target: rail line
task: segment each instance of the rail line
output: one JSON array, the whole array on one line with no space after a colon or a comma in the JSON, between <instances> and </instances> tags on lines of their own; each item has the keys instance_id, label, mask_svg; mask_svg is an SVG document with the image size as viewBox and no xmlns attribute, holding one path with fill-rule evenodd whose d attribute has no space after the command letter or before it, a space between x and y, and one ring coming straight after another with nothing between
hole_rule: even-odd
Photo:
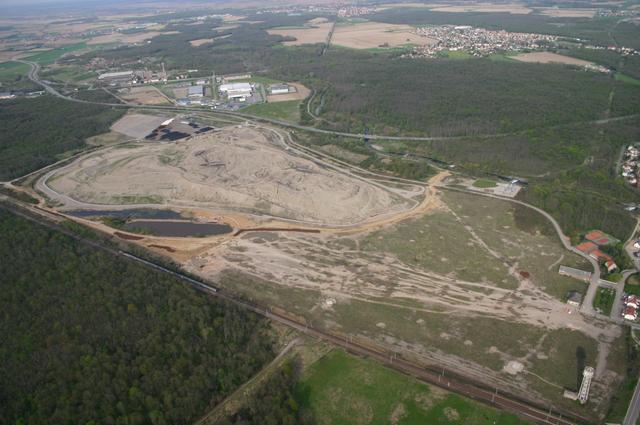
<instances>
[{"instance_id":1,"label":"rail line","mask_svg":"<svg viewBox=\"0 0 640 425\"><path fill-rule=\"evenodd\" d=\"M168 274L180 280L195 289L208 295L220 298L242 308L294 329L304 334L344 349L350 353L372 358L399 372L413 376L425 382L462 395L491 406L520 415L535 423L545 425L565 425L592 424L592 420L567 412L560 412L537 403L488 386L441 367L425 366L402 357L401 353L386 350L380 347L366 345L347 337L315 328L307 323L283 312L279 312L270 307L252 303L224 291L214 284L196 279L134 254L105 246L60 227L58 223L63 216L39 207L24 204L8 197L1 196L6 202L0 202L0 207L29 220L63 233L94 248L145 266L159 272Z\"/></svg>"}]
</instances>

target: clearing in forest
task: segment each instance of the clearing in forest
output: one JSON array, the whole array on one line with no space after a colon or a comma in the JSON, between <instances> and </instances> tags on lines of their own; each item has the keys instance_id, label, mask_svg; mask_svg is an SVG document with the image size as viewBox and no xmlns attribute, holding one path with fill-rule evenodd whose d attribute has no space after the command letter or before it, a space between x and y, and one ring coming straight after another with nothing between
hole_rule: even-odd
<instances>
[{"instance_id":1,"label":"clearing in forest","mask_svg":"<svg viewBox=\"0 0 640 425\"><path fill-rule=\"evenodd\" d=\"M591 66L595 65L594 63L587 61L571 57L550 52L531 52L517 55L512 57L514 59L522 62L539 63L559 63L580 66Z\"/></svg>"},{"instance_id":2,"label":"clearing in forest","mask_svg":"<svg viewBox=\"0 0 640 425\"><path fill-rule=\"evenodd\" d=\"M399 25L371 22L364 22L355 24L337 25L332 38L332 44L355 49L363 49L385 47L395 47L409 44L422 45L427 45L435 43L435 40L417 35L413 27L406 25Z\"/></svg>"}]
</instances>

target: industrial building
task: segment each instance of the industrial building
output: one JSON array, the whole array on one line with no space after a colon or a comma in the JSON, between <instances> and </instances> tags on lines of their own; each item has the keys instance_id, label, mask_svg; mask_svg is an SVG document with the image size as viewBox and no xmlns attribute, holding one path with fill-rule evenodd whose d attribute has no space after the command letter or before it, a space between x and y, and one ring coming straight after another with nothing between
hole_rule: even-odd
<instances>
[{"instance_id":1,"label":"industrial building","mask_svg":"<svg viewBox=\"0 0 640 425\"><path fill-rule=\"evenodd\" d=\"M134 75L133 71L122 71L120 72L112 72L100 74L98 77L98 80L103 81L108 81L112 82L117 81L128 81L132 80Z\"/></svg>"},{"instance_id":2,"label":"industrial building","mask_svg":"<svg viewBox=\"0 0 640 425\"><path fill-rule=\"evenodd\" d=\"M269 87L270 94L274 95L283 94L289 93L290 90L288 85L284 84L277 84Z\"/></svg>"},{"instance_id":3,"label":"industrial building","mask_svg":"<svg viewBox=\"0 0 640 425\"><path fill-rule=\"evenodd\" d=\"M200 98L204 96L204 86L200 85L196 85L194 86L189 86L188 89L188 97L191 98Z\"/></svg>"},{"instance_id":4,"label":"industrial building","mask_svg":"<svg viewBox=\"0 0 640 425\"><path fill-rule=\"evenodd\" d=\"M223 84L219 86L219 90L221 94L226 95L228 99L237 99L241 101L252 95L253 86L249 83L245 82L239 83L233 83Z\"/></svg>"}]
</instances>

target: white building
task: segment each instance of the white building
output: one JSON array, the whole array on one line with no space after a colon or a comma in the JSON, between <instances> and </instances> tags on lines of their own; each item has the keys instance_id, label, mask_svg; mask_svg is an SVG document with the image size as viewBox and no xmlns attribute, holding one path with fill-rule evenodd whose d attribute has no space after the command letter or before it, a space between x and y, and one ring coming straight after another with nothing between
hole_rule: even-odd
<instances>
[{"instance_id":1,"label":"white building","mask_svg":"<svg viewBox=\"0 0 640 425\"><path fill-rule=\"evenodd\" d=\"M100 74L98 77L99 80L117 80L132 79L134 74L133 71L122 71L120 72L112 72Z\"/></svg>"},{"instance_id":2,"label":"white building","mask_svg":"<svg viewBox=\"0 0 640 425\"><path fill-rule=\"evenodd\" d=\"M279 85L274 85L270 86L270 93L273 95L284 94L289 93L289 86L285 84L277 84Z\"/></svg>"},{"instance_id":3,"label":"white building","mask_svg":"<svg viewBox=\"0 0 640 425\"><path fill-rule=\"evenodd\" d=\"M252 95L253 86L249 83L244 82L240 83L233 83L223 84L219 86L219 90L222 94L226 95L228 99L244 99Z\"/></svg>"}]
</instances>

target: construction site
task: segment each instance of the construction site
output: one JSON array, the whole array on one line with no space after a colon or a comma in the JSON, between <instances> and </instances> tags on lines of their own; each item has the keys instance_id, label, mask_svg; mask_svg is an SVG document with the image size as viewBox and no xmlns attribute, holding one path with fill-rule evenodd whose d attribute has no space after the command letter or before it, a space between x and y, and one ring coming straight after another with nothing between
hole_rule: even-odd
<instances>
[{"instance_id":1,"label":"construction site","mask_svg":"<svg viewBox=\"0 0 640 425\"><path fill-rule=\"evenodd\" d=\"M585 267L584 259L565 250L555 234L523 231L514 220L515 208L510 202L453 190L459 180L443 169L424 183L371 173L298 144L289 132L272 126L244 123L224 125L177 140L136 140L98 149L43 174L34 185L44 204L71 219L170 258L191 274L216 283L226 291L281 311L298 321L373 346L378 346L428 365L438 365L533 401L552 404L583 417L601 417L625 371L619 341L623 336L619 326L597 317L586 317L563 301L567 290L586 291L586 283L558 274L558 265ZM584 405L564 393L580 394L585 366L593 366ZM136 129L140 135L167 118L145 116L146 130ZM127 217L125 225L114 226L113 215ZM197 226L184 232L176 226Z\"/></svg>"}]
</instances>

